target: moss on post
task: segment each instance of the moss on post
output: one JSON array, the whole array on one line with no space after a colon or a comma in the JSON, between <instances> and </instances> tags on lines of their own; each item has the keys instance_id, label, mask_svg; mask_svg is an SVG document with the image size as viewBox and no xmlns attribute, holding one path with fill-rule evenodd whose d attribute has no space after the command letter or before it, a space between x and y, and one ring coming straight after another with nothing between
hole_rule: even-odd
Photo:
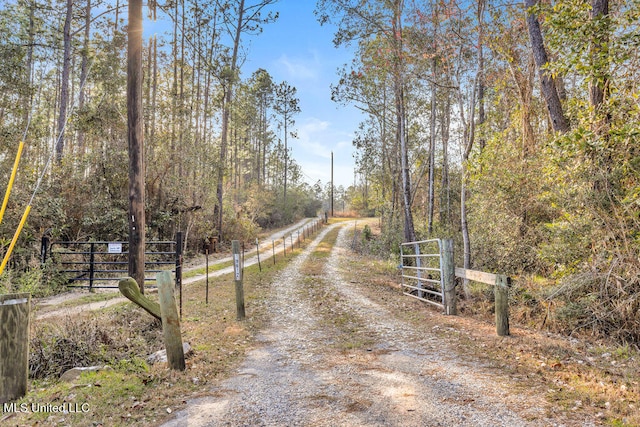
<instances>
[{"instance_id":1,"label":"moss on post","mask_svg":"<svg viewBox=\"0 0 640 427\"><path fill-rule=\"evenodd\" d=\"M136 280L130 277L128 277L119 281L119 291L127 298L141 307L150 314L159 320L161 320L161 312L159 304L145 297L141 292Z\"/></svg>"}]
</instances>

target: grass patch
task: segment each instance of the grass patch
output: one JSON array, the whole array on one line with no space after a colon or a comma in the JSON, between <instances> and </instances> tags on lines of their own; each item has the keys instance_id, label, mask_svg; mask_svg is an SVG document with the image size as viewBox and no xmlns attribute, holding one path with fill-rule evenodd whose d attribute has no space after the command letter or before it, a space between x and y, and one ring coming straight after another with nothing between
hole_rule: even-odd
<instances>
[{"instance_id":1,"label":"grass patch","mask_svg":"<svg viewBox=\"0 0 640 427\"><path fill-rule=\"evenodd\" d=\"M344 258L342 271L347 281L368 288L368 297L386 306L399 318L442 338L442 344L460 349L459 353L474 361L480 360L496 369L496 374L518 379L514 389L537 389L550 404L550 418L564 417L568 419L588 418L606 425L622 427L640 426L640 351L629 345L615 346L589 340L582 336L580 341L520 327L512 317L512 336L505 338L496 336L493 318L485 314L494 306L484 289L478 289L480 307L470 308L460 316L443 316L440 311L411 298L402 296L399 287L401 279L392 262L351 254L349 258ZM395 303L384 303L394 298Z\"/></svg>"},{"instance_id":2,"label":"grass patch","mask_svg":"<svg viewBox=\"0 0 640 427\"><path fill-rule=\"evenodd\" d=\"M207 269L205 266L200 268L193 269L183 272L183 279L194 277L206 274ZM233 265L233 261L226 261L228 262L214 263L216 264L210 263L208 267L208 271L209 273L218 271Z\"/></svg>"},{"instance_id":3,"label":"grass patch","mask_svg":"<svg viewBox=\"0 0 640 427\"><path fill-rule=\"evenodd\" d=\"M301 267L301 272L306 276L303 280L306 285L301 290L302 297L311 301L314 309L321 318L327 332L332 334L332 347L342 351L349 351L369 347L374 343L364 332L366 328L363 320L353 313L343 307L338 296L332 291L325 278L325 267L328 259L337 240L340 229L336 228L328 232Z\"/></svg>"},{"instance_id":4,"label":"grass patch","mask_svg":"<svg viewBox=\"0 0 640 427\"><path fill-rule=\"evenodd\" d=\"M257 265L245 268L243 278L247 319L241 322L236 320L235 289L232 274L209 278L209 304L205 302L205 279L183 288L183 315L181 326L183 341L190 343L194 353L187 359L187 369L183 372L169 371L164 364L149 366L146 361L147 356L163 347L161 325L139 307L129 303L74 317L41 320L33 323L32 331L32 367L40 371L29 380L29 391L25 397L17 402L19 409L23 403L28 410L24 412L0 413L0 424L20 425L115 426L144 426L161 423L185 406L187 400L206 394L214 384L230 375L254 344L256 333L264 326L266 319L265 299L269 294L272 280L302 249L297 245L291 253L288 249L286 258L279 254L274 265L272 258L262 264L262 272ZM81 375L74 383L59 382L59 374L71 366L108 365L113 369ZM32 404L48 405L62 408L62 403L78 405L78 412L34 412L30 410Z\"/></svg>"},{"instance_id":5,"label":"grass patch","mask_svg":"<svg viewBox=\"0 0 640 427\"><path fill-rule=\"evenodd\" d=\"M301 269L301 273L307 276L320 276L323 274L325 265L339 234L339 228L335 228L328 232L325 236L318 244L307 260L303 265Z\"/></svg>"}]
</instances>

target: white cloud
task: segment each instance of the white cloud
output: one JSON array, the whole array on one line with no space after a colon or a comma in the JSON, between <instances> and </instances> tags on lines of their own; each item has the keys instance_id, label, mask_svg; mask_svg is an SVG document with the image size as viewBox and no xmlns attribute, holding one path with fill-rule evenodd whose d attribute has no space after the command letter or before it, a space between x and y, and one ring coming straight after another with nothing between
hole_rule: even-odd
<instances>
[{"instance_id":1,"label":"white cloud","mask_svg":"<svg viewBox=\"0 0 640 427\"><path fill-rule=\"evenodd\" d=\"M330 158L330 154L332 149L330 143L326 142L331 140L331 123L312 117L306 119L304 123L300 124L298 128L298 139L295 143L304 151L306 155L316 156L323 158Z\"/></svg>"},{"instance_id":2,"label":"white cloud","mask_svg":"<svg viewBox=\"0 0 640 427\"><path fill-rule=\"evenodd\" d=\"M308 80L317 81L319 77L319 62L317 57L315 54L312 59L296 58L291 58L285 54L283 54L277 59L276 64L287 76L287 80L296 81L301 81Z\"/></svg>"},{"instance_id":3,"label":"white cloud","mask_svg":"<svg viewBox=\"0 0 640 427\"><path fill-rule=\"evenodd\" d=\"M334 152L334 179L337 185L349 186L352 180L353 164L350 136L343 131L336 128L332 122L314 117L303 118L296 126L298 131L298 138L291 140L293 156L301 168L309 183L313 183L319 179L325 183L330 181L331 175L331 153Z\"/></svg>"}]
</instances>

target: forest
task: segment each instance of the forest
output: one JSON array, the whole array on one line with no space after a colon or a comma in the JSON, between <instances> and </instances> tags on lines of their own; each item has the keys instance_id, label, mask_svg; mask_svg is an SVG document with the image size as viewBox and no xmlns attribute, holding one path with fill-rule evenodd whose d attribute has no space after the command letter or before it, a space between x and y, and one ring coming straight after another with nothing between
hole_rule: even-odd
<instances>
[{"instance_id":1,"label":"forest","mask_svg":"<svg viewBox=\"0 0 640 427\"><path fill-rule=\"evenodd\" d=\"M301 179L300 169L286 147L300 109L295 87L286 82L276 82L264 68L247 77L241 75L245 41L258 35L262 27L278 19L273 0L255 2L185 1L144 4L143 20L153 22L160 13L173 26L143 40L142 89L147 240L174 240L177 231L184 232L186 251L197 252L213 236L223 241L252 239L260 227L280 226L302 216L315 216L319 208L320 184L310 185ZM128 182L127 135L127 1L24 1L4 2L0 14L0 90L0 145L2 152L2 177L8 182L19 141L24 140L25 148L2 228L5 249L29 199L34 207L11 260L11 270L3 282L38 282L39 243L42 235L59 240L127 240Z\"/></svg>"},{"instance_id":2,"label":"forest","mask_svg":"<svg viewBox=\"0 0 640 427\"><path fill-rule=\"evenodd\" d=\"M339 105L353 104L367 114L355 133L358 179L345 193L347 209L363 216L381 216L382 231L370 248L382 257L393 257L399 242L434 237L452 237L456 242L457 265L511 275L515 280L511 295L523 321L544 319L534 324L567 333L591 334L637 345L640 340L640 117L639 90L640 1L526 0L517 2L437 0L317 0L315 13L319 24L334 32L334 44L354 48L353 60L337 71L331 97ZM242 75L243 44L278 19L278 0L170 0L145 3L145 20L162 14L171 18L172 31L143 39L143 86L146 212L147 238L171 239L178 230L185 232L187 250L198 251L206 238L217 236L223 241L252 238L259 229L286 224L301 216L316 216L328 194L326 184L306 183L287 146L300 109L295 86L273 80L268 70ZM26 142L23 159L1 228L2 245L6 248L28 202L34 207L1 282L3 288L38 288L46 273L38 264L41 235L65 240L126 239L128 198L126 81L127 3L123 0L11 0L3 3L0 14L0 175L8 183L19 140Z\"/></svg>"},{"instance_id":3,"label":"forest","mask_svg":"<svg viewBox=\"0 0 640 427\"><path fill-rule=\"evenodd\" d=\"M623 2L570 0L503 2L485 1L381 1L319 0L317 8L320 21L337 25L334 43L358 46L353 63L345 66L333 91L334 101L358 105L368 116L353 141L358 148L358 167L365 185L351 203L380 215L390 241L449 236L456 240L457 265L507 274L517 279L512 291L513 305L523 323L574 334L590 334L637 345L640 338L640 189L638 61L640 2Z\"/></svg>"}]
</instances>

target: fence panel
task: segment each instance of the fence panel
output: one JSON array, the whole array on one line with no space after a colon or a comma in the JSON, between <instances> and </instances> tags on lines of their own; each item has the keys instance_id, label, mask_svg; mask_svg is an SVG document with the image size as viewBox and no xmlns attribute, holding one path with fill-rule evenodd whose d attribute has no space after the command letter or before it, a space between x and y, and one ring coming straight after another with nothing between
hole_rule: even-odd
<instances>
[{"instance_id":1,"label":"fence panel","mask_svg":"<svg viewBox=\"0 0 640 427\"><path fill-rule=\"evenodd\" d=\"M50 241L45 237L42 241L42 262L52 258L59 267L59 272L68 276L69 287L82 288L87 288L91 291L95 288L118 288L117 282L128 275L128 242L122 241L94 241L90 242ZM144 279L151 282L155 282L155 273L170 270L175 273L177 288L181 287L182 275L182 236L179 232L176 241L151 241L146 243L145 256L145 273L151 274Z\"/></svg>"},{"instance_id":2,"label":"fence panel","mask_svg":"<svg viewBox=\"0 0 640 427\"><path fill-rule=\"evenodd\" d=\"M414 297L422 301L444 308L445 301L444 290L444 276L442 272L442 243L440 239L431 239L422 241L402 243L400 246L402 275L402 288L403 294Z\"/></svg>"}]
</instances>

